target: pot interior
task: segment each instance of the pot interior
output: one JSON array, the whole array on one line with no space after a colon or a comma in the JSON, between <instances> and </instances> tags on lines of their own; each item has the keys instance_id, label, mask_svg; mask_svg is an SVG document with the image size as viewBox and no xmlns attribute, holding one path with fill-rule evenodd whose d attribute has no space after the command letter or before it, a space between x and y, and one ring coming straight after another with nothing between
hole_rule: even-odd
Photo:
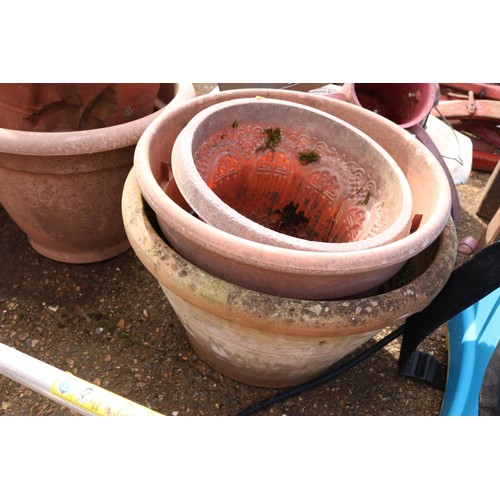
<instances>
[{"instance_id":1,"label":"pot interior","mask_svg":"<svg viewBox=\"0 0 500 500\"><path fill-rule=\"evenodd\" d=\"M354 86L356 96L360 105L364 108L374 112L402 126L415 122L416 123L424 119L430 112L432 108L434 97L432 94L433 86L428 84L408 83L397 83L393 84L381 83L356 83Z\"/></svg>"},{"instance_id":2,"label":"pot interior","mask_svg":"<svg viewBox=\"0 0 500 500\"><path fill-rule=\"evenodd\" d=\"M276 112L269 104L259 103L259 106L222 106L197 125L192 139L192 154L197 170L212 191L226 204L245 217L267 228L287 235L312 241L331 243L353 242L372 237L389 228L401 206L401 186L382 155L374 154L369 145L351 129L346 130L340 121L293 108L281 113L282 103Z\"/></svg>"}]
</instances>

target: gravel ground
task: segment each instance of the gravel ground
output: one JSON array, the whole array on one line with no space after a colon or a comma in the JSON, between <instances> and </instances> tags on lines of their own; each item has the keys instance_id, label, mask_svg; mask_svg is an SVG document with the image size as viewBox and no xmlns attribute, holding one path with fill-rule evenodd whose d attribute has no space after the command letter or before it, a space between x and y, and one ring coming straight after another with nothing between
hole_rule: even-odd
<instances>
[{"instance_id":1,"label":"gravel ground","mask_svg":"<svg viewBox=\"0 0 500 500\"><path fill-rule=\"evenodd\" d=\"M247 386L222 376L196 356L186 339L183 328L156 281L143 266L132 250L110 260L96 264L74 265L56 262L35 253L24 235L0 205L0 342L56 367L166 415L235 415L249 406L273 395L279 391ZM394 341L367 360L334 381L276 404L262 411L261 415L396 415L439 416L443 393L423 383L401 377L396 373L400 343ZM5 377L0 376L0 415L78 415L75 412ZM457 230L459 238L469 235L478 238L486 225L475 213L480 195L489 177L488 173L473 171L467 184L458 186L463 218ZM446 362L446 327L442 326L421 347ZM202 94L211 88L210 84L195 86ZM456 265L461 265L468 257L459 254Z\"/></svg>"}]
</instances>

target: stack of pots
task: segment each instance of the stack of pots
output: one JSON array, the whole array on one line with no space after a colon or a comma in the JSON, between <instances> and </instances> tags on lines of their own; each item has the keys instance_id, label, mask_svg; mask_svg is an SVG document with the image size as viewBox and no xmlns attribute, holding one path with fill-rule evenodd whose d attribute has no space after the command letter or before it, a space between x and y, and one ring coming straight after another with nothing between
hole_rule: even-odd
<instances>
[{"instance_id":1,"label":"stack of pots","mask_svg":"<svg viewBox=\"0 0 500 500\"><path fill-rule=\"evenodd\" d=\"M393 325L428 305L446 282L454 266L456 254L456 232L450 216L451 198L447 179L433 155L401 127L372 112L350 103L306 93L284 90L241 89L208 94L164 111L146 128L135 150L134 167L125 184L121 206L126 231L134 251L159 283L186 330L189 341L199 356L222 374L244 383L264 387L285 387L309 381L377 334L382 328ZM267 213L282 215L291 206L301 222L314 220L317 224L281 236L275 224L254 214L263 205ZM354 231L338 207L330 214L335 184L349 210L363 213L363 230ZM283 142L270 151L256 146L268 130L274 131L283 124ZM343 219L332 240L330 229L320 242L309 236L320 234L324 216ZM297 143L306 153L319 152L322 160L303 169L297 160ZM338 183L310 181L334 177L337 172ZM253 162L263 166L262 172L249 166ZM238 146L230 137L233 131L238 137ZM366 230L366 220L377 221ZM319 208L308 212L313 204Z\"/></svg>"},{"instance_id":2,"label":"stack of pots","mask_svg":"<svg viewBox=\"0 0 500 500\"><path fill-rule=\"evenodd\" d=\"M331 115L307 106L275 99L248 98L227 101L209 107L197 114L177 137L172 154L173 182L177 183L183 196L200 218L218 228L244 238L281 247L330 252L359 250L382 245L407 235L410 229L412 198L408 182L392 157L364 133ZM269 144L269 136L277 143Z\"/></svg>"}]
</instances>

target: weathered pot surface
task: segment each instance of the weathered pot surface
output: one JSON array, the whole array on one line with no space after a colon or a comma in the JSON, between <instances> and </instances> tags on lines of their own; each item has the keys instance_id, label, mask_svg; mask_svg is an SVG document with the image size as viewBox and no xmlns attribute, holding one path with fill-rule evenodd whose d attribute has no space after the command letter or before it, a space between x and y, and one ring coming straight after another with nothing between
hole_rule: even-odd
<instances>
[{"instance_id":1,"label":"weathered pot surface","mask_svg":"<svg viewBox=\"0 0 500 500\"><path fill-rule=\"evenodd\" d=\"M130 247L123 225L120 208L121 194L126 177L133 163L133 156L136 144L146 127L160 114L161 110L145 117L122 124L93 130L66 132L31 132L0 128L0 202L17 225L25 232L32 247L41 254L54 260L71 263L84 263L101 261L122 253ZM175 87L175 96L169 104L170 106L195 96L194 87L190 84L169 84Z\"/></svg>"},{"instance_id":2,"label":"weathered pot surface","mask_svg":"<svg viewBox=\"0 0 500 500\"><path fill-rule=\"evenodd\" d=\"M17 130L45 132L85 130L121 124L147 116L154 112L155 100L161 85L156 83L17 83L0 83L0 128Z\"/></svg>"},{"instance_id":3,"label":"weathered pot surface","mask_svg":"<svg viewBox=\"0 0 500 500\"><path fill-rule=\"evenodd\" d=\"M254 241L282 247L316 251L351 251L380 246L407 235L410 231L412 211L411 191L405 176L389 154L365 134L342 120L311 107L276 99L246 98L227 101L210 106L196 114L176 139L172 154L172 170L176 183L185 199L201 219L226 232Z\"/></svg>"},{"instance_id":4,"label":"weathered pot surface","mask_svg":"<svg viewBox=\"0 0 500 500\"><path fill-rule=\"evenodd\" d=\"M423 309L431 302L447 281L455 263L457 244L455 226L450 218L435 242L409 261L406 267L386 284L387 291L364 298L321 301L292 299L274 296L246 289L215 277L190 263L169 246L162 237L153 212L145 203L135 176L132 170L125 184L122 202L124 224L133 249L143 264L157 280L186 330L189 341L197 354L216 370L229 377L246 384L267 387L286 387L305 382L319 375L334 363L366 342L384 327L394 325L410 315Z\"/></svg>"},{"instance_id":5,"label":"weathered pot surface","mask_svg":"<svg viewBox=\"0 0 500 500\"><path fill-rule=\"evenodd\" d=\"M159 222L172 247L192 263L214 275L241 286L273 295L304 299L328 299L350 296L372 290L396 273L408 259L420 253L436 239L443 229L449 216L451 204L450 190L446 177L434 156L405 130L386 119L357 106L337 100L294 91L262 89L258 92L251 90L228 91L201 96L164 111L148 126L137 145L134 161L136 175L142 192L148 203L158 216ZM330 113L353 125L374 139L392 156L407 178L412 192L413 214L422 216L419 228L406 237L383 246L354 252L313 252L276 247L252 241L229 234L205 223L190 214L182 197L171 183L170 158L173 145L179 133L196 114L209 105L231 99L256 95L302 103Z\"/></svg>"}]
</instances>

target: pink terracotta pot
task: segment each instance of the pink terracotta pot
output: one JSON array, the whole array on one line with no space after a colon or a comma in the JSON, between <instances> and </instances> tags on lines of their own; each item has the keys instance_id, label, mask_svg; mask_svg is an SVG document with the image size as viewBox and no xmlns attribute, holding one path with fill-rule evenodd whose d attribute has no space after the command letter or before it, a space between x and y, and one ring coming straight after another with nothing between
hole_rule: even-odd
<instances>
[{"instance_id":1,"label":"pink terracotta pot","mask_svg":"<svg viewBox=\"0 0 500 500\"><path fill-rule=\"evenodd\" d=\"M155 103L160 87L160 83L1 83L0 88L0 127L15 130L47 132L86 130L117 125L151 115L154 111Z\"/></svg>"},{"instance_id":2,"label":"pink terracotta pot","mask_svg":"<svg viewBox=\"0 0 500 500\"><path fill-rule=\"evenodd\" d=\"M210 106L197 114L177 137L172 154L173 175L182 195L201 219L224 231L247 239L281 247L315 251L353 251L383 245L408 235L411 224L412 208L411 191L404 175L391 156L374 141L351 125L315 108L277 99L248 98L234 99Z\"/></svg>"},{"instance_id":3,"label":"pink terracotta pot","mask_svg":"<svg viewBox=\"0 0 500 500\"><path fill-rule=\"evenodd\" d=\"M26 234L30 243L37 252L54 260L71 263L86 263L104 260L124 252L130 246L124 230L120 207L121 193L125 179L132 166L135 147L145 128L160 114L161 110L145 117L122 124L93 130L69 132L30 132L0 128L0 202L14 221ZM165 109L195 96L192 84L170 84L174 90L175 96Z\"/></svg>"},{"instance_id":4,"label":"pink terracotta pot","mask_svg":"<svg viewBox=\"0 0 500 500\"><path fill-rule=\"evenodd\" d=\"M431 112L433 107L439 102L440 94L440 84L431 83L345 83L342 88L346 96L347 101L382 115L415 135L420 142L432 152L440 164L448 180L451 193L452 205L452 217L457 225L460 220L460 207L459 198L453 178L441 154L422 124L424 120Z\"/></svg>"},{"instance_id":5,"label":"pink terracotta pot","mask_svg":"<svg viewBox=\"0 0 500 500\"><path fill-rule=\"evenodd\" d=\"M409 128L423 121L431 111L439 95L439 85L435 83L345 83L342 88L348 102L352 103L379 114L404 128Z\"/></svg>"},{"instance_id":6,"label":"pink terracotta pot","mask_svg":"<svg viewBox=\"0 0 500 500\"><path fill-rule=\"evenodd\" d=\"M314 300L329 299L365 293L376 288L402 268L405 262L428 247L441 233L449 217L451 204L450 191L446 177L434 156L418 141L400 127L386 119L357 106L341 101L299 92L280 90L250 90L210 93L165 110L147 128L138 143L134 159L134 167L140 188L146 200L157 215L160 224L172 247L189 262L224 280L251 289L278 296ZM174 196L179 194L171 183L170 159L173 145L180 132L196 114L210 105L232 99L257 95L305 104L327 112L355 126L376 141L392 156L407 178L412 192L414 216L421 219L418 229L404 238L380 247L352 252L313 252L276 247L252 241L229 234L205 223L192 215L185 203Z\"/></svg>"},{"instance_id":7,"label":"pink terracotta pot","mask_svg":"<svg viewBox=\"0 0 500 500\"><path fill-rule=\"evenodd\" d=\"M122 209L125 228L136 255L158 282L185 328L187 337L196 353L212 367L228 377L246 384L264 387L285 387L309 381L322 373L331 365L369 340L384 327L395 325L407 317L425 308L439 292L447 281L455 264L457 241L455 228L451 218L433 244L412 258L407 267L386 284L386 289L378 294L363 298L320 301L283 298L243 288L209 274L182 257L162 237L153 212L145 203L135 175L131 172L123 190Z\"/></svg>"}]
</instances>

